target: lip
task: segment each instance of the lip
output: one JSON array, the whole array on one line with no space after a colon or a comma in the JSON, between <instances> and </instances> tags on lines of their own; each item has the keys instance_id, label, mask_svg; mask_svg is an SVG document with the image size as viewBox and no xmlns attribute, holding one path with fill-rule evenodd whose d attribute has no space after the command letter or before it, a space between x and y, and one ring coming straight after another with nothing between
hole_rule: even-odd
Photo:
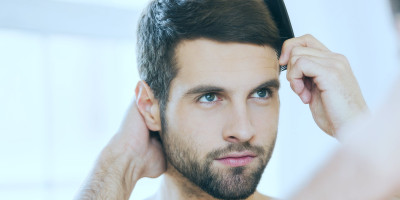
<instances>
[{"instance_id":1,"label":"lip","mask_svg":"<svg viewBox=\"0 0 400 200\"><path fill-rule=\"evenodd\" d=\"M223 156L216 159L215 160L221 163L230 167L238 167L247 165L253 161L256 156L256 154L247 151L245 152L234 152Z\"/></svg>"}]
</instances>

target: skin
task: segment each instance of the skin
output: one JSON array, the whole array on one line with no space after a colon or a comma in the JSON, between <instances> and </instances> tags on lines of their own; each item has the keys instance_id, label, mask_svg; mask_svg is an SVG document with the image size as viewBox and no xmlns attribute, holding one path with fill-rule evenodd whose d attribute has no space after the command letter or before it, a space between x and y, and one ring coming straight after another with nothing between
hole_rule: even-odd
<instances>
[{"instance_id":1,"label":"skin","mask_svg":"<svg viewBox=\"0 0 400 200\"><path fill-rule=\"evenodd\" d=\"M282 49L282 53L279 61L280 65L287 65L288 67L286 78L289 82L292 89L300 98L305 104L309 104L313 117L318 126L325 132L334 137L339 130L362 113L367 112L368 109L356 79L346 58L342 55L332 52L320 42L311 35L305 35L301 37L290 39L285 42Z\"/></svg>"},{"instance_id":2,"label":"skin","mask_svg":"<svg viewBox=\"0 0 400 200\"><path fill-rule=\"evenodd\" d=\"M262 98L257 94L257 88L266 83L275 82L279 83L278 78L279 74L276 54L272 48L259 46L250 44L222 43L204 39L198 39L191 41L184 41L177 48L177 58L179 73L171 84L170 98L166 114L168 122L168 133L161 134L168 134L176 143L178 139L184 143L189 152L197 152L196 157L203 161L207 153L217 149L223 148L230 144L250 143L251 145L263 147L268 152L273 145L276 137L279 109L278 87L267 86L271 91L270 97ZM172 166L168 164L168 169L165 174L165 179L161 191L163 199L213 199L212 197L193 184L184 177ZM262 155L259 155L249 164L244 172L246 176L258 166ZM224 174L228 174L229 167L214 159L212 166L214 170L220 170ZM217 92L212 102L203 98L198 101L199 97L217 90L222 90ZM188 92L200 86L204 87L202 92ZM252 196L248 199L259 199Z\"/></svg>"},{"instance_id":3,"label":"skin","mask_svg":"<svg viewBox=\"0 0 400 200\"><path fill-rule=\"evenodd\" d=\"M400 140L399 127L400 111L400 75L384 103L373 115L366 115L358 119L357 121L341 131L338 135L343 142L341 146L327 162L324 166L319 169L314 176L310 178L309 182L294 195L291 199L301 200L326 199L340 199L344 200L357 199L400 199L400 161L397 152L400 152L400 146L398 143ZM400 27L400 22L397 18L397 27Z\"/></svg>"},{"instance_id":4,"label":"skin","mask_svg":"<svg viewBox=\"0 0 400 200\"><path fill-rule=\"evenodd\" d=\"M264 83L279 79L278 62L272 48L247 44L223 43L202 39L191 40L178 44L177 55L179 73L171 84L170 98L166 112L170 137L179 138L188 142L190 147L196 147L199 159L216 149L225 147L229 144L239 144L244 142L263 147L266 151L274 142L278 125L279 99L276 87L271 87L272 95L266 99L258 98L254 89ZM157 177L165 173L165 178L160 189L152 199L207 199L214 199L185 178L166 161L162 146L149 131L161 131L161 138L167 137L162 135L159 105L151 90L144 81L139 81L136 90L136 101L132 105L120 130L102 152L91 174L76 199L128 199L137 181L143 177ZM357 83L345 58L331 52L312 36L308 35L289 40L285 43L279 64L283 65L288 64L287 77L293 89L305 103L310 104L310 109L320 128L330 135L335 135L347 122L366 111L366 106ZM204 84L220 88L215 103L206 103L197 101L200 94L184 95L192 88ZM246 166L245 175L253 170L260 160L257 156L254 160ZM220 169L224 174L228 173L227 167L217 161L212 162L213 169ZM256 192L247 199L270 199Z\"/></svg>"}]
</instances>

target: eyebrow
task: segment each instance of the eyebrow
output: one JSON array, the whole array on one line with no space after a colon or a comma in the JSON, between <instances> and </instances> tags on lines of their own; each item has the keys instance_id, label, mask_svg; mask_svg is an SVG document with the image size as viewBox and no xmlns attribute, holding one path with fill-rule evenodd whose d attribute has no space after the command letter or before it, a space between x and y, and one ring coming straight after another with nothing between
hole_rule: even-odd
<instances>
[{"instance_id":1,"label":"eyebrow","mask_svg":"<svg viewBox=\"0 0 400 200\"><path fill-rule=\"evenodd\" d=\"M278 79L272 79L274 80L270 80L265 82L258 86L254 89L253 89L251 93L252 93L259 90L267 88L271 88L277 90L279 90L280 86L280 83Z\"/></svg>"},{"instance_id":2,"label":"eyebrow","mask_svg":"<svg viewBox=\"0 0 400 200\"><path fill-rule=\"evenodd\" d=\"M223 88L215 86L203 85L199 85L201 86L197 86L193 88L192 88L186 92L184 96L188 96L198 94L215 93L221 93L225 91Z\"/></svg>"},{"instance_id":3,"label":"eyebrow","mask_svg":"<svg viewBox=\"0 0 400 200\"><path fill-rule=\"evenodd\" d=\"M184 96L188 96L198 94L217 93L222 93L226 91L224 88L216 86L206 85L200 85L198 86L197 86L188 90L184 95ZM278 79L272 79L274 80L270 80L263 83L251 90L252 92L252 93L258 90L266 88L272 88L278 90L280 87L280 83Z\"/></svg>"}]
</instances>

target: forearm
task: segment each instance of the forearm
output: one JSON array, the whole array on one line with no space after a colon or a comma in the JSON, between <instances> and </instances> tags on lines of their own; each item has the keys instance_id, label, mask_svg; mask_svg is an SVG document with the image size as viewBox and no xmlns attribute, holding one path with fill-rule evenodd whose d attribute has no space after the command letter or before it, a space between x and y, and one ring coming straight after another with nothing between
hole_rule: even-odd
<instances>
[{"instance_id":1,"label":"forearm","mask_svg":"<svg viewBox=\"0 0 400 200\"><path fill-rule=\"evenodd\" d=\"M359 120L353 127L342 131L340 135L343 141L342 145L334 155L296 196L295 200L306 199L308 200L317 199L399 199L392 197L400 193L400 160L397 153L400 152L400 136L399 132L400 128L400 78L385 102L384 106L375 113L373 117L366 117Z\"/></svg>"},{"instance_id":2,"label":"forearm","mask_svg":"<svg viewBox=\"0 0 400 200\"><path fill-rule=\"evenodd\" d=\"M129 197L135 185L139 178L136 168L135 163L130 160L127 154L130 152L125 152L117 153L112 151L106 147L102 152L93 170L87 180L85 184L80 191L78 195L75 199L80 200L108 199L125 200L129 199Z\"/></svg>"},{"instance_id":3,"label":"forearm","mask_svg":"<svg viewBox=\"0 0 400 200\"><path fill-rule=\"evenodd\" d=\"M328 200L334 200L338 199L345 200L361 199L366 200L387 199L392 196L395 191L389 191L393 189L393 177L388 176L386 172L376 169L376 167L369 159L359 155L350 150L343 148L334 154L334 155L324 166L302 190L296 194L294 198L289 198L295 200L317 200L321 199Z\"/></svg>"}]
</instances>

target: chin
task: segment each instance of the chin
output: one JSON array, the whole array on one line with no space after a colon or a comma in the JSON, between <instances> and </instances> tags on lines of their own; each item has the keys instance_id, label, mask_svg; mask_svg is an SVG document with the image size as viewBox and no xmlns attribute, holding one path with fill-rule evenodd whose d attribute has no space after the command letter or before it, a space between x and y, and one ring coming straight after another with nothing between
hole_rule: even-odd
<instances>
[{"instance_id":1,"label":"chin","mask_svg":"<svg viewBox=\"0 0 400 200\"><path fill-rule=\"evenodd\" d=\"M221 170L221 169L212 170L208 175L204 176L202 180L195 180L200 182L195 183L203 190L215 198L220 199L245 199L252 195L255 192L264 170L266 166L259 166L258 168L251 170L244 166L239 167L235 167Z\"/></svg>"}]
</instances>

